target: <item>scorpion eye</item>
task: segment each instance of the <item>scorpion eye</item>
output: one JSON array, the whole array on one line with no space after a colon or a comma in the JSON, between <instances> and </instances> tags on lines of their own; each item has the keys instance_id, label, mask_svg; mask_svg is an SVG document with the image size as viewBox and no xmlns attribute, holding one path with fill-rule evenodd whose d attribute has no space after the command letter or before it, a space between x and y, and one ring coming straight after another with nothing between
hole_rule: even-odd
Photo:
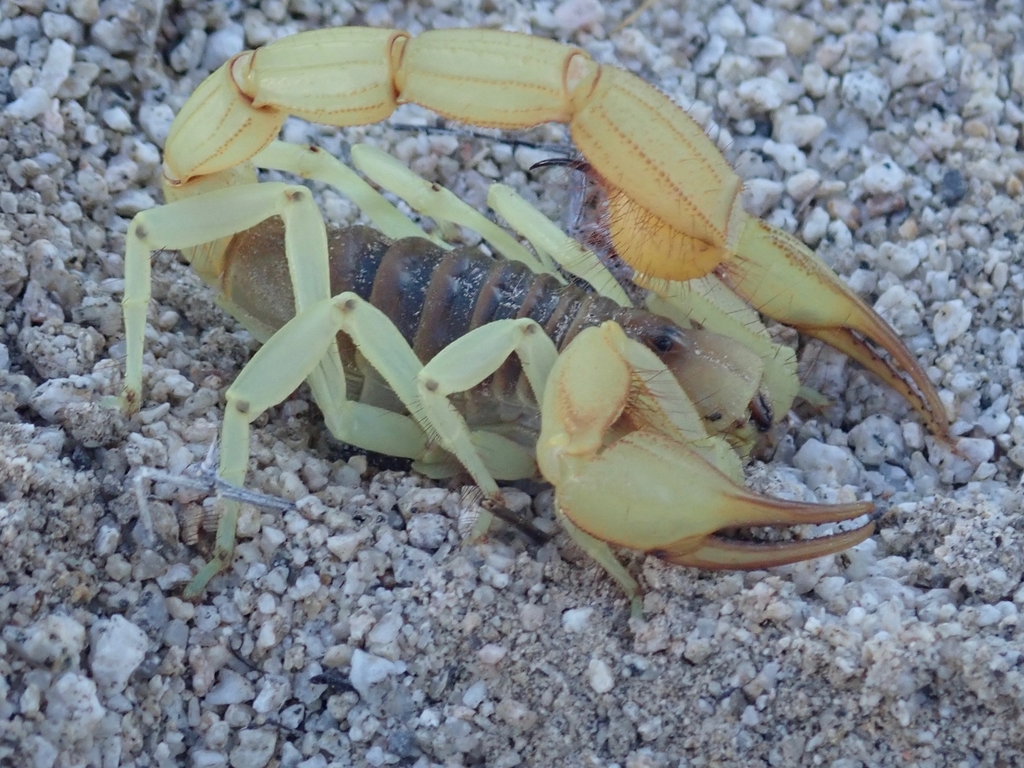
<instances>
[{"instance_id":1,"label":"scorpion eye","mask_svg":"<svg viewBox=\"0 0 1024 768\"><path fill-rule=\"evenodd\" d=\"M661 333L655 336L654 336L651 342L654 351L662 354L666 354L674 348L675 344L675 340L672 334L668 333Z\"/></svg>"}]
</instances>

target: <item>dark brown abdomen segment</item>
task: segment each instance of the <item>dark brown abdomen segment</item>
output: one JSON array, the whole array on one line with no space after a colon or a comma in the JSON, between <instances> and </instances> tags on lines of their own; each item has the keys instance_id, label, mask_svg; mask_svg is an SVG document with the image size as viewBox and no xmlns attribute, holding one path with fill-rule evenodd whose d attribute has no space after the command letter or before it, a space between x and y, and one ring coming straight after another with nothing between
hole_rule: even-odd
<instances>
[{"instance_id":1,"label":"dark brown abdomen segment","mask_svg":"<svg viewBox=\"0 0 1024 768\"><path fill-rule=\"evenodd\" d=\"M387 314L424 364L449 344L476 328L495 320L527 317L536 321L562 350L582 328L609 318L618 306L573 285L561 285L552 275L537 275L520 263L489 256L474 248L443 249L424 238L408 238L393 242L371 227L328 228L331 295L352 291ZM284 251L284 230L281 220L275 217L235 237L226 256L223 289L230 302L275 331L294 316L294 299ZM489 388L494 395L512 397L521 387L521 364L515 355L490 379ZM354 363L354 351L349 337L338 334L339 350L347 366Z\"/></svg>"}]
</instances>

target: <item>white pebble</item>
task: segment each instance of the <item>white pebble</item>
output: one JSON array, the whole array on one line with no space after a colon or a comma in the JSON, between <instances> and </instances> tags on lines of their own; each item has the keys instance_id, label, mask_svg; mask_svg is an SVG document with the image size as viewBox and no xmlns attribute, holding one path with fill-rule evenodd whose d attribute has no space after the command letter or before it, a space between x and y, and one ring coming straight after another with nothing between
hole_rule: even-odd
<instances>
[{"instance_id":1,"label":"white pebble","mask_svg":"<svg viewBox=\"0 0 1024 768\"><path fill-rule=\"evenodd\" d=\"M587 680L593 690L600 694L609 692L614 686L614 677L611 669L606 662L601 659L595 658L589 662L587 672Z\"/></svg>"},{"instance_id":2,"label":"white pebble","mask_svg":"<svg viewBox=\"0 0 1024 768\"><path fill-rule=\"evenodd\" d=\"M386 645L395 641L404 623L400 611L394 610L384 615L374 626L367 636L367 641L372 645Z\"/></svg>"},{"instance_id":3,"label":"white pebble","mask_svg":"<svg viewBox=\"0 0 1024 768\"><path fill-rule=\"evenodd\" d=\"M329 537L326 542L327 550L342 562L349 562L353 560L361 544L365 538L365 534L357 532L352 532Z\"/></svg>"},{"instance_id":4,"label":"white pebble","mask_svg":"<svg viewBox=\"0 0 1024 768\"><path fill-rule=\"evenodd\" d=\"M231 768L264 768L270 761L273 756L278 738L273 730L246 729L238 734L239 743L231 752L229 757Z\"/></svg>"},{"instance_id":5,"label":"white pebble","mask_svg":"<svg viewBox=\"0 0 1024 768\"><path fill-rule=\"evenodd\" d=\"M824 237L827 232L828 226L830 222L830 217L826 210L820 206L816 206L807 217L801 232L801 237L806 244L812 247L816 246Z\"/></svg>"},{"instance_id":6,"label":"white pebble","mask_svg":"<svg viewBox=\"0 0 1024 768\"><path fill-rule=\"evenodd\" d=\"M103 111L101 116L105 124L112 129L122 133L126 133L132 130L132 124L131 119L128 113L123 107L115 106Z\"/></svg>"},{"instance_id":7,"label":"white pebble","mask_svg":"<svg viewBox=\"0 0 1024 768\"><path fill-rule=\"evenodd\" d=\"M759 58L780 58L786 56L787 51L785 45L781 40L768 36L757 36L747 40L747 54L752 57Z\"/></svg>"},{"instance_id":8,"label":"white pebble","mask_svg":"<svg viewBox=\"0 0 1024 768\"><path fill-rule=\"evenodd\" d=\"M430 552L436 551L447 539L450 523L444 516L433 513L422 513L412 516L407 525L407 532L411 546Z\"/></svg>"},{"instance_id":9,"label":"white pebble","mask_svg":"<svg viewBox=\"0 0 1024 768\"><path fill-rule=\"evenodd\" d=\"M780 108L784 102L784 96L782 87L778 81L767 77L756 77L741 83L736 90L737 96L744 101L756 112L767 112Z\"/></svg>"},{"instance_id":10,"label":"white pebble","mask_svg":"<svg viewBox=\"0 0 1024 768\"><path fill-rule=\"evenodd\" d=\"M890 43L890 51L899 63L888 76L893 87L898 89L910 84L920 84L945 78L946 70L943 58L944 42L933 32L898 32Z\"/></svg>"},{"instance_id":11,"label":"white pebble","mask_svg":"<svg viewBox=\"0 0 1024 768\"><path fill-rule=\"evenodd\" d=\"M217 682L205 697L204 702L207 707L223 706L251 701L256 694L252 684L240 674L230 669L222 669L219 673Z\"/></svg>"},{"instance_id":12,"label":"white pebble","mask_svg":"<svg viewBox=\"0 0 1024 768\"><path fill-rule=\"evenodd\" d=\"M816 115L794 115L780 119L774 129L774 139L783 144L792 144L798 147L804 147L812 143L827 127L827 123L824 118Z\"/></svg>"},{"instance_id":13,"label":"white pebble","mask_svg":"<svg viewBox=\"0 0 1024 768\"><path fill-rule=\"evenodd\" d=\"M807 473L806 482L811 488L836 486L859 483L860 469L852 453L848 448L824 444L813 438L807 441L793 457L793 465Z\"/></svg>"},{"instance_id":14,"label":"white pebble","mask_svg":"<svg viewBox=\"0 0 1024 768\"><path fill-rule=\"evenodd\" d=\"M727 49L728 45L727 41L720 35L712 35L708 42L694 59L692 63L692 67L696 75L705 76L711 74L718 66L722 59Z\"/></svg>"},{"instance_id":15,"label":"white pebble","mask_svg":"<svg viewBox=\"0 0 1024 768\"><path fill-rule=\"evenodd\" d=\"M367 653L360 649L355 649L352 654L350 674L350 682L357 692L366 700L372 687L390 676L398 673L399 665L387 659Z\"/></svg>"},{"instance_id":16,"label":"white pebble","mask_svg":"<svg viewBox=\"0 0 1024 768\"><path fill-rule=\"evenodd\" d=\"M927 249L926 243L920 239L904 245L886 242L879 246L876 263L879 268L889 271L901 278L907 277L916 270L926 253Z\"/></svg>"},{"instance_id":17,"label":"white pebble","mask_svg":"<svg viewBox=\"0 0 1024 768\"><path fill-rule=\"evenodd\" d=\"M566 610L562 615L562 626L565 631L575 633L582 632L587 626L591 617L594 613L594 609L589 607Z\"/></svg>"},{"instance_id":18,"label":"white pebble","mask_svg":"<svg viewBox=\"0 0 1024 768\"><path fill-rule=\"evenodd\" d=\"M218 68L231 57L244 50L245 44L244 30L241 24L229 24L224 28L216 31L209 35L206 42L206 48L202 58L202 65L204 69L212 71Z\"/></svg>"},{"instance_id":19,"label":"white pebble","mask_svg":"<svg viewBox=\"0 0 1024 768\"><path fill-rule=\"evenodd\" d=\"M134 34L130 34L126 28L125 23L119 18L106 18L98 21L91 27L90 34L91 40L112 54L121 54L130 52L137 43L137 38Z\"/></svg>"},{"instance_id":20,"label":"white pebble","mask_svg":"<svg viewBox=\"0 0 1024 768\"><path fill-rule=\"evenodd\" d=\"M890 194L900 191L904 187L907 176L901 167L891 158L869 165L861 177L865 191L872 195L881 194Z\"/></svg>"},{"instance_id":21,"label":"white pebble","mask_svg":"<svg viewBox=\"0 0 1024 768\"><path fill-rule=\"evenodd\" d=\"M292 687L287 677L276 675L265 675L260 680L260 690L252 705L254 710L259 714L266 714L278 711L292 695Z\"/></svg>"},{"instance_id":22,"label":"white pebble","mask_svg":"<svg viewBox=\"0 0 1024 768\"><path fill-rule=\"evenodd\" d=\"M94 625L91 632L92 650L90 657L90 670L95 681L108 695L121 692L125 687L131 675L143 660L150 644L149 638L143 630L120 615L115 615L108 620L101 620Z\"/></svg>"},{"instance_id":23,"label":"white pebble","mask_svg":"<svg viewBox=\"0 0 1024 768\"><path fill-rule=\"evenodd\" d=\"M29 88L18 98L8 104L4 109L5 113L16 119L28 121L42 114L50 107L52 98L43 87L34 86Z\"/></svg>"},{"instance_id":24,"label":"white pebble","mask_svg":"<svg viewBox=\"0 0 1024 768\"><path fill-rule=\"evenodd\" d=\"M54 614L45 617L26 628L24 641L21 646L22 653L30 660L38 664L49 665L72 662L76 667L85 643L85 627L69 616Z\"/></svg>"},{"instance_id":25,"label":"white pebble","mask_svg":"<svg viewBox=\"0 0 1024 768\"><path fill-rule=\"evenodd\" d=\"M198 67L204 55L207 45L207 35L204 30L197 28L192 28L170 54L169 63L176 72L183 73L187 72Z\"/></svg>"},{"instance_id":26,"label":"white pebble","mask_svg":"<svg viewBox=\"0 0 1024 768\"><path fill-rule=\"evenodd\" d=\"M884 110L890 95L890 89L887 83L869 72L861 70L857 70L846 73L843 78L841 88L841 95L844 102L870 119L876 117Z\"/></svg>"},{"instance_id":27,"label":"white pebble","mask_svg":"<svg viewBox=\"0 0 1024 768\"><path fill-rule=\"evenodd\" d=\"M44 12L41 18L41 25L45 36L51 40L59 39L75 44L81 43L84 37L82 24L68 14L60 13Z\"/></svg>"},{"instance_id":28,"label":"white pebble","mask_svg":"<svg viewBox=\"0 0 1024 768\"><path fill-rule=\"evenodd\" d=\"M467 707L474 710L487 699L487 686L485 681L479 680L473 684L467 689L462 698L462 704Z\"/></svg>"},{"instance_id":29,"label":"white pebble","mask_svg":"<svg viewBox=\"0 0 1024 768\"><path fill-rule=\"evenodd\" d=\"M68 78L75 55L75 47L64 40L58 39L52 41L46 58L43 65L37 85L45 90L48 96L52 97L56 95L64 81Z\"/></svg>"},{"instance_id":30,"label":"white pebble","mask_svg":"<svg viewBox=\"0 0 1024 768\"><path fill-rule=\"evenodd\" d=\"M174 113L170 106L163 104L143 104L139 110L139 123L146 135L153 143L162 148L164 145L172 123L174 119Z\"/></svg>"},{"instance_id":31,"label":"white pebble","mask_svg":"<svg viewBox=\"0 0 1024 768\"><path fill-rule=\"evenodd\" d=\"M56 681L47 692L46 716L49 722L63 724L61 736L73 743L94 736L95 730L103 719L106 712L97 695L97 686L94 681L79 673L67 672Z\"/></svg>"},{"instance_id":32,"label":"white pebble","mask_svg":"<svg viewBox=\"0 0 1024 768\"><path fill-rule=\"evenodd\" d=\"M747 181L744 185L742 193L743 207L753 216L762 217L777 206L783 194L784 186L781 182L763 178L754 178Z\"/></svg>"},{"instance_id":33,"label":"white pebble","mask_svg":"<svg viewBox=\"0 0 1024 768\"><path fill-rule=\"evenodd\" d=\"M857 458L867 466L876 467L887 461L894 461L905 454L905 446L902 432L898 424L889 415L877 414L869 417L852 429L849 434L849 443L854 449Z\"/></svg>"},{"instance_id":34,"label":"white pebble","mask_svg":"<svg viewBox=\"0 0 1024 768\"><path fill-rule=\"evenodd\" d=\"M740 37L746 35L746 26L735 9L729 4L724 6L716 13L708 23L708 32L713 35L716 34L725 38Z\"/></svg>"},{"instance_id":35,"label":"white pebble","mask_svg":"<svg viewBox=\"0 0 1024 768\"><path fill-rule=\"evenodd\" d=\"M972 312L966 309L962 300L956 299L940 305L933 319L932 327L936 342L939 346L943 346L960 337L970 326L972 319Z\"/></svg>"},{"instance_id":36,"label":"white pebble","mask_svg":"<svg viewBox=\"0 0 1024 768\"><path fill-rule=\"evenodd\" d=\"M507 653L507 648L497 644L489 643L481 647L477 654L478 658L482 664L493 665L498 663L504 658Z\"/></svg>"},{"instance_id":37,"label":"white pebble","mask_svg":"<svg viewBox=\"0 0 1024 768\"><path fill-rule=\"evenodd\" d=\"M794 144L780 143L767 139L762 148L763 153L773 158L786 173L797 173L806 169L807 159L805 154Z\"/></svg>"},{"instance_id":38,"label":"white pebble","mask_svg":"<svg viewBox=\"0 0 1024 768\"><path fill-rule=\"evenodd\" d=\"M991 460L994 455L995 447L994 441L990 439L980 438L959 438L956 443L957 450L961 456L969 462L972 466L976 467L983 463Z\"/></svg>"},{"instance_id":39,"label":"white pebble","mask_svg":"<svg viewBox=\"0 0 1024 768\"><path fill-rule=\"evenodd\" d=\"M320 588L321 584L319 575L311 572L302 575L298 577L293 585L288 589L288 596L295 600L302 600L312 595Z\"/></svg>"},{"instance_id":40,"label":"white pebble","mask_svg":"<svg viewBox=\"0 0 1024 768\"><path fill-rule=\"evenodd\" d=\"M796 201L800 202L809 197L819 185L821 177L819 172L811 167L791 176L787 179L785 187L787 194Z\"/></svg>"},{"instance_id":41,"label":"white pebble","mask_svg":"<svg viewBox=\"0 0 1024 768\"><path fill-rule=\"evenodd\" d=\"M581 29L593 28L605 19L605 10L603 4L597 0L565 0L554 10L553 17L558 27L566 32L575 32Z\"/></svg>"}]
</instances>

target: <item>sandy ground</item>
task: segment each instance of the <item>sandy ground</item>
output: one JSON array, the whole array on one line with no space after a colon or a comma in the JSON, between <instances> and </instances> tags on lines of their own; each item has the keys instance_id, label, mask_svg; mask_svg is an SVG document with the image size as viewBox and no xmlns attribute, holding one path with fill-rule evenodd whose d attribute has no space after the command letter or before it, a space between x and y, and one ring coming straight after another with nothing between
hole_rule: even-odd
<instances>
[{"instance_id":1,"label":"sandy ground","mask_svg":"<svg viewBox=\"0 0 1024 768\"><path fill-rule=\"evenodd\" d=\"M1024 761L1024 630L1018 629L1024 571L1020 467L1024 462L1024 386L1020 372L1024 164L1019 153L1024 74L1020 3L880 2L659 3L622 32L613 32L632 4L434 0L432 5L301 0L232 1L0 0L0 627L0 764L15 766L450 766L1013 765ZM896 327L926 366L950 410L959 456L937 445L897 396L819 344L801 349L808 383L834 399L824 414L802 409L782 420L772 463L752 467L752 482L807 499L874 498L887 512L878 535L846 554L767 572L712 574L626 556L646 588L645 621L632 620L619 588L562 536L538 549L505 530L478 547L461 545L459 493L345 453L327 439L305 388L256 424L249 487L301 502L297 511L244 513L237 561L197 605L180 600L181 589L209 550L216 500L156 482L142 515L131 483L144 467L179 472L202 459L221 421L223 393L256 346L173 252L155 255L143 412L127 421L99 402L119 389L124 231L134 213L159 204L159 152L171 118L202 78L230 54L297 31L349 23L420 30L454 26L503 27L572 42L659 85L709 128L748 183L747 207L802 236ZM377 127L340 133L289 122L283 136L344 154L348 142L372 140L477 204L487 179L509 180L556 218L566 213L565 178L552 172L529 181L519 166L531 156L495 139ZM358 214L340 195L316 187L327 219L344 223ZM551 495L509 497L549 517ZM534 142L562 143L565 132L554 126L529 133ZM398 122L433 121L420 110L403 110Z\"/></svg>"}]
</instances>

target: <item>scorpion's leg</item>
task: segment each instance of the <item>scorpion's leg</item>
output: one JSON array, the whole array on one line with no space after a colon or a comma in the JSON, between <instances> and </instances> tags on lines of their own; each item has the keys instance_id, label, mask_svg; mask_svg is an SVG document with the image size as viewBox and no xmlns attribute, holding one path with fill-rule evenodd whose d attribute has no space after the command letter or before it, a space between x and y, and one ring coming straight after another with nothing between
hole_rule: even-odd
<instances>
[{"instance_id":1,"label":"scorpion's leg","mask_svg":"<svg viewBox=\"0 0 1024 768\"><path fill-rule=\"evenodd\" d=\"M509 234L441 185L428 182L390 155L370 145L360 144L352 147L351 151L353 164L369 178L383 188L397 195L408 203L414 210L439 222L451 222L468 228L478 233L491 245L506 258L526 264L533 272L552 272L552 265L541 262Z\"/></svg>"},{"instance_id":2,"label":"scorpion's leg","mask_svg":"<svg viewBox=\"0 0 1024 768\"><path fill-rule=\"evenodd\" d=\"M268 408L282 401L315 371L341 331L346 334L417 419L390 413L394 420L404 419L413 430L422 427L461 462L487 497L496 500L499 488L464 420L447 400L447 394L474 386L495 370L513 352L518 352L531 385L541 388L557 354L553 344L532 320L509 320L488 324L444 349L425 368L387 315L353 293L342 293L332 299L319 301L295 316L259 349L227 391L219 475L228 483L242 485L248 465L250 423ZM233 549L238 505L221 517L213 560L199 572L186 589L187 596L197 595L229 561ZM392 429L392 424L380 422L378 409L351 402L345 415L356 423L355 429L369 434L376 429ZM526 456L532 473L533 459L523 450L516 454L500 453L500 458L522 463ZM501 452L503 437L481 436L484 447ZM490 515L482 515L478 527L485 528Z\"/></svg>"},{"instance_id":3,"label":"scorpion's leg","mask_svg":"<svg viewBox=\"0 0 1024 768\"><path fill-rule=\"evenodd\" d=\"M598 293L624 306L631 306L632 302L619 283L595 254L567 235L553 222L509 187L502 184L492 184L488 191L488 204L496 212L518 233L529 241L536 251L547 256L568 272L586 281Z\"/></svg>"},{"instance_id":4,"label":"scorpion's leg","mask_svg":"<svg viewBox=\"0 0 1024 768\"><path fill-rule=\"evenodd\" d=\"M654 353L626 337L616 324L606 323L599 328L586 329L563 351L550 375L542 409L542 429L537 448L538 463L545 477L555 485L559 511L595 539L649 552L674 563L712 568L761 568L834 553L865 539L875 529L871 522L855 530L805 541L774 543L732 542L716 534L730 528L847 521L872 511L870 502L826 506L779 500L754 494L743 487L740 463L723 439L707 436L694 407ZM630 426L633 430L618 438L614 435Z\"/></svg>"},{"instance_id":5,"label":"scorpion's leg","mask_svg":"<svg viewBox=\"0 0 1024 768\"><path fill-rule=\"evenodd\" d=\"M299 146L276 140L253 157L252 161L258 168L279 170L328 184L344 194L373 222L374 226L389 238L396 240L408 237L422 237L444 245L428 235L399 211L386 199L352 169L329 153L317 147L309 145Z\"/></svg>"},{"instance_id":6,"label":"scorpion's leg","mask_svg":"<svg viewBox=\"0 0 1024 768\"><path fill-rule=\"evenodd\" d=\"M297 307L328 296L327 247L322 219L307 189L280 183L252 184L217 190L141 212L133 219L126 234L125 285L123 301L127 355L123 402L130 412L140 407L143 345L150 295L150 257L153 252L162 249L180 249L190 257L196 270L211 284L217 284L224 265L215 262L224 256L221 249L199 247L219 241L252 227L273 216L279 216L285 221L288 248L293 252L323 251L323 258L302 266L305 276L293 275ZM290 267L296 267L295 260L289 260Z\"/></svg>"}]
</instances>

